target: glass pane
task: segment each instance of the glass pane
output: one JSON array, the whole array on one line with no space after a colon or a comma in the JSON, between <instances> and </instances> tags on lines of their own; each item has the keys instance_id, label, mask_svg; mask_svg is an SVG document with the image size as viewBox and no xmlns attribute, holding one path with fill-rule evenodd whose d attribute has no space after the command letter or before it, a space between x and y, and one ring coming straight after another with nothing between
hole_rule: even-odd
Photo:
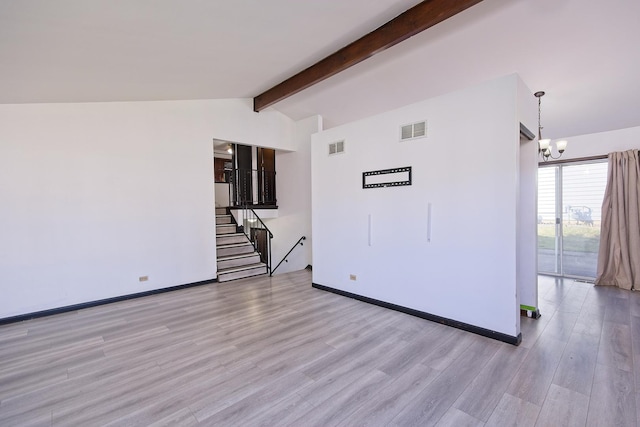
<instances>
[{"instance_id":1,"label":"glass pane","mask_svg":"<svg viewBox=\"0 0 640 427\"><path fill-rule=\"evenodd\" d=\"M568 275L595 278L600 235L601 209L607 178L607 162L563 166L562 170L562 204L563 208L562 247L562 258L563 274Z\"/></svg>"},{"instance_id":2,"label":"glass pane","mask_svg":"<svg viewBox=\"0 0 640 427\"><path fill-rule=\"evenodd\" d=\"M558 243L559 239L556 233L557 228L556 223L556 174L559 167L545 167L538 169L538 271L544 273L555 273L560 274L559 253Z\"/></svg>"}]
</instances>

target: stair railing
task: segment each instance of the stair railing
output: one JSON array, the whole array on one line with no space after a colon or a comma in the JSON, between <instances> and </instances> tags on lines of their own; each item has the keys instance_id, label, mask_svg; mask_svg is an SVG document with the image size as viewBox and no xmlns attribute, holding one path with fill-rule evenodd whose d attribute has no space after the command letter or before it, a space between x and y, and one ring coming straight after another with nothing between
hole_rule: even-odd
<instances>
[{"instance_id":1,"label":"stair railing","mask_svg":"<svg viewBox=\"0 0 640 427\"><path fill-rule=\"evenodd\" d=\"M225 171L228 175L230 186L229 190L230 206L242 207L245 205L257 205L273 207L277 206L276 191L276 171L271 171L248 169L231 169Z\"/></svg>"},{"instance_id":2,"label":"stair railing","mask_svg":"<svg viewBox=\"0 0 640 427\"><path fill-rule=\"evenodd\" d=\"M283 258L271 272L270 270L270 276L274 275L273 274L277 269L284 261L288 262L287 258L291 253L298 245L303 246L303 241L307 239L306 238L305 236L302 236L292 247Z\"/></svg>"},{"instance_id":3,"label":"stair railing","mask_svg":"<svg viewBox=\"0 0 640 427\"><path fill-rule=\"evenodd\" d=\"M267 266L268 271L271 276L272 257L271 256L271 241L273 238L273 234L252 208L245 205L242 208L242 230L246 237L250 240L256 251L260 254L261 262L264 262Z\"/></svg>"}]
</instances>

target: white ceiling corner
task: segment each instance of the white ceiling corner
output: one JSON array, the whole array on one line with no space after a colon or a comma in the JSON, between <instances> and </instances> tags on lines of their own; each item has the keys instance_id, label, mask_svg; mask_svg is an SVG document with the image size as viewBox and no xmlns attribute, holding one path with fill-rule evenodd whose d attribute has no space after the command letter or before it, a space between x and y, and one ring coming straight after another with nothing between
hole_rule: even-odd
<instances>
[{"instance_id":1,"label":"white ceiling corner","mask_svg":"<svg viewBox=\"0 0 640 427\"><path fill-rule=\"evenodd\" d=\"M414 0L321 0L303 2L246 0L232 2L189 0L100 0L22 1L0 0L0 103L173 100L182 99L250 98L342 47L419 2ZM344 123L517 71L532 91L546 90L542 111L546 137L556 138L636 126L640 126L640 48L640 3L636 0L599 1L567 0L486 0L446 21L323 82L274 105L276 109L297 120L319 113L330 126Z\"/></svg>"}]
</instances>

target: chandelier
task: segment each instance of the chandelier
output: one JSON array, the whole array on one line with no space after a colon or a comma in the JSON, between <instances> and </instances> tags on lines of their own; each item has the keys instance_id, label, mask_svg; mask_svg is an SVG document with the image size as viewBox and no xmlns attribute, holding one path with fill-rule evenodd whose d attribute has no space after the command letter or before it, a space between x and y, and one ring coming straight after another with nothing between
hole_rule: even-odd
<instances>
[{"instance_id":1,"label":"chandelier","mask_svg":"<svg viewBox=\"0 0 640 427\"><path fill-rule=\"evenodd\" d=\"M542 157L543 161L548 162L549 158L554 159L559 159L565 151L567 144L567 140L560 140L554 143L558 154L556 157L552 153L552 145L550 139L542 139L541 133L542 129L540 117L541 117L541 97L545 95L545 91L539 91L533 94L538 98L538 143L539 153Z\"/></svg>"}]
</instances>

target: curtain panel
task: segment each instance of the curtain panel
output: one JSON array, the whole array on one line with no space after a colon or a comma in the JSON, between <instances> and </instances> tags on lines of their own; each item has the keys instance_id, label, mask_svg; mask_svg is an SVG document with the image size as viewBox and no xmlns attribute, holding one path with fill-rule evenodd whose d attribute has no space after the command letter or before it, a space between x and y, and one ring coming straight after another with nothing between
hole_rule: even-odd
<instances>
[{"instance_id":1,"label":"curtain panel","mask_svg":"<svg viewBox=\"0 0 640 427\"><path fill-rule=\"evenodd\" d=\"M596 285L616 286L625 289L640 289L640 171L639 150L630 150L622 152L615 152L608 155L609 170L607 183L602 208L602 219L597 271Z\"/></svg>"}]
</instances>

